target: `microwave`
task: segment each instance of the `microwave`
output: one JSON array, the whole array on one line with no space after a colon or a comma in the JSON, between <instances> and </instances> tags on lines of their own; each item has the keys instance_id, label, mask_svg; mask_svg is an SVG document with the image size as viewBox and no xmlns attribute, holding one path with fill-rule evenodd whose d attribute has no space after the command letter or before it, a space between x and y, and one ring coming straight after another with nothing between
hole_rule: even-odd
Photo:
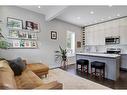
<instances>
[{"instance_id":1,"label":"microwave","mask_svg":"<svg viewBox=\"0 0 127 95\"><path fill-rule=\"evenodd\" d=\"M105 39L105 43L106 45L111 44L119 44L120 42L120 36L116 36L118 37L106 37Z\"/></svg>"}]
</instances>

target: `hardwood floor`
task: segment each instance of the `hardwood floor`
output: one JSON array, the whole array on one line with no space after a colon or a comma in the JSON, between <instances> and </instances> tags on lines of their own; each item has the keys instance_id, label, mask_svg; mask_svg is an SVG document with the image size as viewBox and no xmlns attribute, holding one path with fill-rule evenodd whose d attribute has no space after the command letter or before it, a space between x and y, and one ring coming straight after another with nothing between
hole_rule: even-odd
<instances>
[{"instance_id":1,"label":"hardwood floor","mask_svg":"<svg viewBox=\"0 0 127 95\"><path fill-rule=\"evenodd\" d=\"M90 74L88 75L85 73L81 73L80 71L76 71L76 69L74 68L76 68L74 64L73 65L69 65L67 69L62 69L68 72L79 76L90 80L103 85L109 87L113 89L127 89L127 71L120 71L120 79L119 77L118 81L114 81L107 79L100 79L96 77L92 77L91 79Z\"/></svg>"}]
</instances>

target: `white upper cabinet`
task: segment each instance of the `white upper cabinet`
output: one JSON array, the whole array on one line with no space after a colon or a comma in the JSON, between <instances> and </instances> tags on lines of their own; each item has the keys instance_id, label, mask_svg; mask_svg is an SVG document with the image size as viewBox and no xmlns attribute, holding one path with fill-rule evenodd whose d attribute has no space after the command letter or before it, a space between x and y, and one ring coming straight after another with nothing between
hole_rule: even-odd
<instances>
[{"instance_id":1,"label":"white upper cabinet","mask_svg":"<svg viewBox=\"0 0 127 95\"><path fill-rule=\"evenodd\" d=\"M120 21L120 25L119 29L120 33L120 44L127 44L127 18L122 19Z\"/></svg>"},{"instance_id":2,"label":"white upper cabinet","mask_svg":"<svg viewBox=\"0 0 127 95\"><path fill-rule=\"evenodd\" d=\"M85 41L86 45L105 45L105 37L118 36L120 36L120 44L127 44L127 18L121 18L123 19L119 19L103 23L87 27L86 28L85 35L86 33L85 38L86 38Z\"/></svg>"}]
</instances>

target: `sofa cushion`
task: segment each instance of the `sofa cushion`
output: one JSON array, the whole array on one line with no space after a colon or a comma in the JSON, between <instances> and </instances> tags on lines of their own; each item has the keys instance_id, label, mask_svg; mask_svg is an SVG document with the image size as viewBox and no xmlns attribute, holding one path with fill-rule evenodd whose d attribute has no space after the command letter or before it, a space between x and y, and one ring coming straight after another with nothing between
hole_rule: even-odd
<instances>
[{"instance_id":1,"label":"sofa cushion","mask_svg":"<svg viewBox=\"0 0 127 95\"><path fill-rule=\"evenodd\" d=\"M20 76L15 76L15 78L18 90L19 89L32 89L42 85L43 83L41 79L28 68L26 68L22 73Z\"/></svg>"},{"instance_id":2,"label":"sofa cushion","mask_svg":"<svg viewBox=\"0 0 127 95\"><path fill-rule=\"evenodd\" d=\"M16 58L18 59L11 60L10 59L9 64L11 68L14 72L15 76L20 75L21 75L22 71L24 70L26 66L25 65L20 57Z\"/></svg>"},{"instance_id":3,"label":"sofa cushion","mask_svg":"<svg viewBox=\"0 0 127 95\"><path fill-rule=\"evenodd\" d=\"M3 60L1 61L0 62L0 89L16 89L17 87L16 88L16 83L14 78L14 74L9 65L8 66L8 62L4 60Z\"/></svg>"}]
</instances>

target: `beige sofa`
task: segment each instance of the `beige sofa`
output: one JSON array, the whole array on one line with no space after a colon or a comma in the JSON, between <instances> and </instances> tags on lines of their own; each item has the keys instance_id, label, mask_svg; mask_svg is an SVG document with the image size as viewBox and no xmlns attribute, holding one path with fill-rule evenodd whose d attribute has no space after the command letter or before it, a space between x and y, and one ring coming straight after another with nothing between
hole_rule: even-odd
<instances>
[{"instance_id":1,"label":"beige sofa","mask_svg":"<svg viewBox=\"0 0 127 95\"><path fill-rule=\"evenodd\" d=\"M43 80L42 80L33 72L27 67L26 68L22 73L20 76L14 76L14 73L8 64L7 61L3 60L1 61L0 62L0 89L62 89L62 84L57 82L58 81L54 81L50 83L45 84L44 82L43 84Z\"/></svg>"}]
</instances>

